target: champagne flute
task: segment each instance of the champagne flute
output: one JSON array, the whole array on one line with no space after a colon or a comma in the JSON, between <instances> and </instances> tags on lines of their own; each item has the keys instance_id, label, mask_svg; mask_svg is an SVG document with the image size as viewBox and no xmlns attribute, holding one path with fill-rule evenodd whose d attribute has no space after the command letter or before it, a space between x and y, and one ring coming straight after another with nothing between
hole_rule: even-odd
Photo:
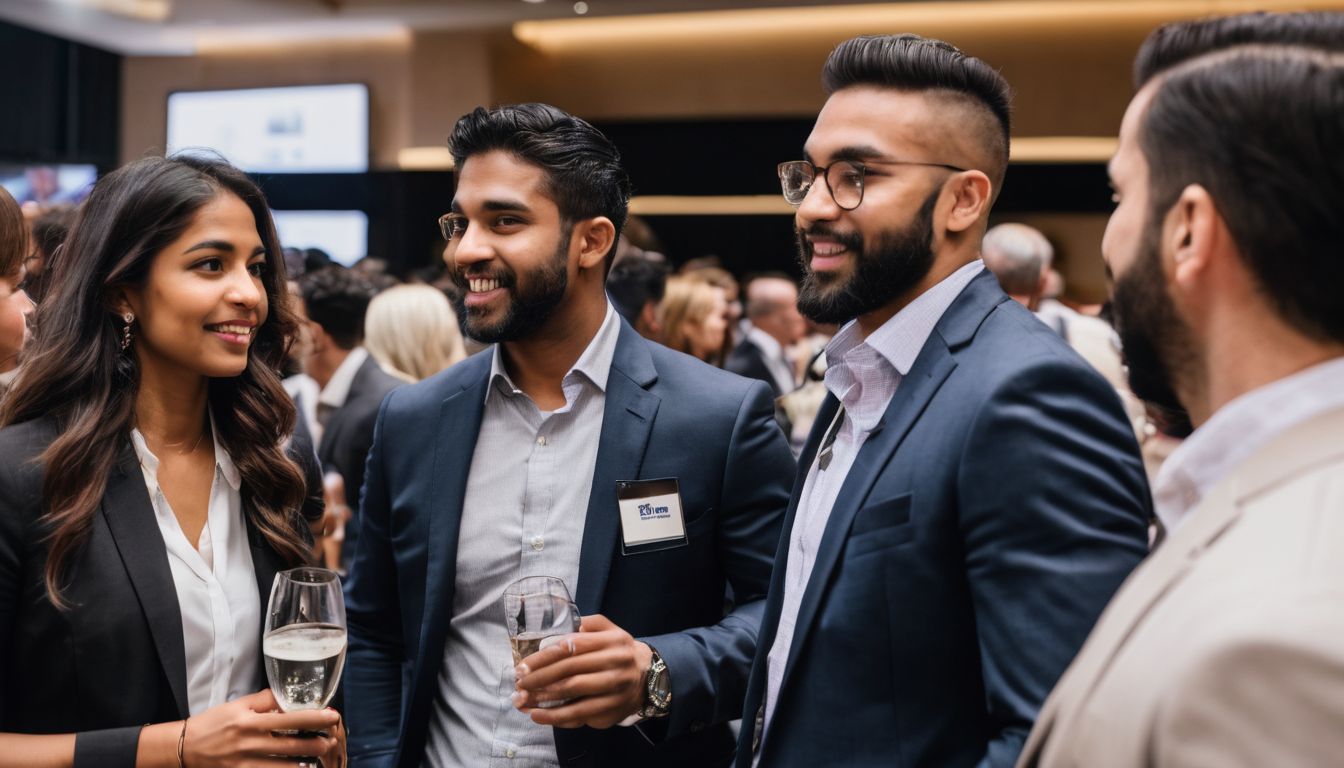
<instances>
[{"instance_id":1,"label":"champagne flute","mask_svg":"<svg viewBox=\"0 0 1344 768\"><path fill-rule=\"evenodd\" d=\"M326 707L336 691L343 668L347 641L345 609L340 581L335 571L314 567L302 567L276 573L269 601L263 634L263 654L270 688L283 711L317 710ZM301 732L296 735L328 735L322 732Z\"/></svg>"},{"instance_id":2,"label":"champagne flute","mask_svg":"<svg viewBox=\"0 0 1344 768\"><path fill-rule=\"evenodd\" d=\"M507 587L502 597L506 626L508 631L515 667L525 658L541 649L545 639L579 631L581 619L578 609L563 581L558 578L546 576L533 576L518 580ZM540 707L560 706L564 701L537 702Z\"/></svg>"}]
</instances>

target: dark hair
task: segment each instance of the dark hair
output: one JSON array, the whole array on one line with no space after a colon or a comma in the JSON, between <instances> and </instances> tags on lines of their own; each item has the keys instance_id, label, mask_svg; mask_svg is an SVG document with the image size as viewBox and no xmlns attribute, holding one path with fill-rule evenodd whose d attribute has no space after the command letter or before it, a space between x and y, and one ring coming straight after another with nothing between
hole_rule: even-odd
<instances>
[{"instance_id":1,"label":"dark hair","mask_svg":"<svg viewBox=\"0 0 1344 768\"><path fill-rule=\"evenodd\" d=\"M651 259L641 254L632 254L616 259L606 278L606 291L617 312L633 325L649 301L656 304L662 300L665 290L669 269L665 263Z\"/></svg>"},{"instance_id":2,"label":"dark hair","mask_svg":"<svg viewBox=\"0 0 1344 768\"><path fill-rule=\"evenodd\" d=\"M997 135L981 136L996 166L985 171L999 184L1007 164L1011 129L1011 90L1005 79L983 60L968 55L946 42L912 34L859 36L843 42L832 51L823 68L822 83L827 96L851 86L875 86L905 91L948 91L962 95L990 112L998 126Z\"/></svg>"},{"instance_id":3,"label":"dark hair","mask_svg":"<svg viewBox=\"0 0 1344 768\"><path fill-rule=\"evenodd\" d=\"M631 186L616 148L603 134L587 122L550 105L532 103L497 107L492 109L479 108L459 119L447 143L458 170L469 157L492 151L504 151L543 170L546 175L545 191L558 207L562 220L567 224L601 216L613 221L617 235L607 256L611 260L627 217Z\"/></svg>"},{"instance_id":4,"label":"dark hair","mask_svg":"<svg viewBox=\"0 0 1344 768\"><path fill-rule=\"evenodd\" d=\"M244 371L236 377L209 379L208 397L219 440L236 464L243 479L244 507L253 525L284 560L296 565L307 558L300 513L306 495L304 475L279 446L295 425L295 409L276 375L296 326L287 297L278 241L263 193L240 171L218 159L183 155L140 159L97 181L57 259L51 293L36 312L34 338L25 351L25 362L0 411L0 426L45 417L54 418L59 434L44 452L43 505L49 551L45 567L47 594L58 608L66 563L86 539L114 465L129 445L140 379L136 355L121 352L122 321L113 305L118 288L144 285L155 257L190 226L199 210L222 194L234 194L250 208L270 260L262 280L270 309L257 331Z\"/></svg>"},{"instance_id":5,"label":"dark hair","mask_svg":"<svg viewBox=\"0 0 1344 768\"><path fill-rule=\"evenodd\" d=\"M77 208L70 203L45 204L33 223L32 232L34 243L42 258L43 268L39 275L32 275L25 281L26 291L34 303L41 303L49 289L52 265L60 247L64 242L77 215Z\"/></svg>"},{"instance_id":6,"label":"dark hair","mask_svg":"<svg viewBox=\"0 0 1344 768\"><path fill-rule=\"evenodd\" d=\"M11 278L19 273L28 254L28 234L21 208L7 190L0 188L0 278Z\"/></svg>"},{"instance_id":7,"label":"dark hair","mask_svg":"<svg viewBox=\"0 0 1344 768\"><path fill-rule=\"evenodd\" d=\"M1255 12L1236 15L1174 22L1163 25L1150 34L1141 46L1134 63L1134 77L1136 88L1140 88L1159 73L1198 56L1238 45L1253 44L1289 45L1336 51L1344 50L1344 14L1334 12L1278 13Z\"/></svg>"},{"instance_id":8,"label":"dark hair","mask_svg":"<svg viewBox=\"0 0 1344 768\"><path fill-rule=\"evenodd\" d=\"M1318 340L1344 341L1344 305L1339 302L1338 287L1344 284L1344 259L1339 258L1340 243L1344 241L1344 219L1339 212L1339 201L1344 199L1344 164L1330 160L1344 143L1344 57L1303 48L1244 46L1196 58L1173 69L1160 79L1139 129L1138 141L1149 168L1150 226L1161 222L1186 185L1199 184L1212 196L1245 264L1283 319L1301 333Z\"/></svg>"},{"instance_id":9,"label":"dark hair","mask_svg":"<svg viewBox=\"0 0 1344 768\"><path fill-rule=\"evenodd\" d=\"M333 265L313 272L307 272L298 280L308 317L326 332L340 348L348 350L358 346L363 338L365 317L369 303L377 292L375 288L367 279L344 267Z\"/></svg>"}]
</instances>

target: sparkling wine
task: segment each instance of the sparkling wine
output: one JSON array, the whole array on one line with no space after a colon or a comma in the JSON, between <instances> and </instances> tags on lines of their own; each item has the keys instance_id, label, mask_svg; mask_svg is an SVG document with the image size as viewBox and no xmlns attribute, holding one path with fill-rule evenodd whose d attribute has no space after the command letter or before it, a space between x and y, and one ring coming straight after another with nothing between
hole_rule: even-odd
<instances>
[{"instance_id":1,"label":"sparkling wine","mask_svg":"<svg viewBox=\"0 0 1344 768\"><path fill-rule=\"evenodd\" d=\"M263 650L271 689L283 711L320 709L326 706L334 694L341 675L346 649L346 630L338 625L310 623L287 625L268 633L263 640Z\"/></svg>"},{"instance_id":2,"label":"sparkling wine","mask_svg":"<svg viewBox=\"0 0 1344 768\"><path fill-rule=\"evenodd\" d=\"M518 665L524 658L540 650L541 643L547 637L551 636L551 633L535 632L521 634L517 636L510 637L514 664Z\"/></svg>"}]
</instances>

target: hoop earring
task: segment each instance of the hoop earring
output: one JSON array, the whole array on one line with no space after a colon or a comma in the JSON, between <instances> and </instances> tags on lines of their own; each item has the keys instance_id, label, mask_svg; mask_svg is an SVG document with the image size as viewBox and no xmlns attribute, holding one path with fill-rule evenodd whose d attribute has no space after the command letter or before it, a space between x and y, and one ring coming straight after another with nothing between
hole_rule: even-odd
<instances>
[{"instance_id":1,"label":"hoop earring","mask_svg":"<svg viewBox=\"0 0 1344 768\"><path fill-rule=\"evenodd\" d=\"M133 313L127 312L122 315L124 323L122 338L120 344L120 348L123 352L128 349L131 344L132 338L132 334L131 325L135 319Z\"/></svg>"}]
</instances>

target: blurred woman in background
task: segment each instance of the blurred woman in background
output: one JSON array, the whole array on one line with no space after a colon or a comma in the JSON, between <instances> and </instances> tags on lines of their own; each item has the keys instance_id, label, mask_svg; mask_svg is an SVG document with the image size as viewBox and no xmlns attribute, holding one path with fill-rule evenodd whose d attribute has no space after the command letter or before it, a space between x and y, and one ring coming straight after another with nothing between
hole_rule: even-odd
<instances>
[{"instance_id":1,"label":"blurred woman in background","mask_svg":"<svg viewBox=\"0 0 1344 768\"><path fill-rule=\"evenodd\" d=\"M18 357L28 335L27 318L34 306L22 287L25 277L24 265L29 253L27 227L19 205L7 191L0 187L0 404L4 401L6 392L17 372Z\"/></svg>"},{"instance_id":2,"label":"blurred woman in background","mask_svg":"<svg viewBox=\"0 0 1344 768\"><path fill-rule=\"evenodd\" d=\"M442 292L428 285L410 284L392 287L378 294L369 304L365 319L364 346L386 372L405 381L414 383L445 369L466 356L463 338L451 306Z\"/></svg>"},{"instance_id":3,"label":"blurred woman in background","mask_svg":"<svg viewBox=\"0 0 1344 768\"><path fill-rule=\"evenodd\" d=\"M262 616L275 572L307 561L312 540L304 518L321 517L320 479L311 447L282 452L296 416L276 374L294 329L275 230L262 192L241 172L218 159L143 158L98 181L55 264L51 291L37 312L34 335L0 417L0 766L183 766L284 765L283 756L320 757L329 768L344 762L344 734L332 710L280 713L266 682L261 647ZM322 728L331 736L275 735Z\"/></svg>"},{"instance_id":4,"label":"blurred woman in background","mask_svg":"<svg viewBox=\"0 0 1344 768\"><path fill-rule=\"evenodd\" d=\"M727 312L728 304L723 290L696 277L674 276L668 279L663 300L659 306L659 322L664 334L663 343L667 346L716 365L721 362L728 324Z\"/></svg>"}]
</instances>

